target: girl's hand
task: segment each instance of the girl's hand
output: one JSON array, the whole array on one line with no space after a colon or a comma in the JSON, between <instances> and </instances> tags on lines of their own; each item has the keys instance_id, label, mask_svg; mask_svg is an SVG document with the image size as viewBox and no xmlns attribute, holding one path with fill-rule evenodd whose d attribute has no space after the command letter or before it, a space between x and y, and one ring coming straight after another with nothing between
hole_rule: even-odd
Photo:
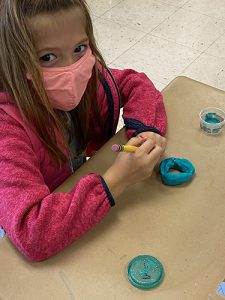
<instances>
[{"instance_id":1,"label":"girl's hand","mask_svg":"<svg viewBox=\"0 0 225 300\"><path fill-rule=\"evenodd\" d=\"M164 151L166 147L166 138L165 138L158 134L153 132L147 131L148 132L143 132L138 135L138 137L152 138L154 139L155 137L156 144L160 146L160 148L161 146Z\"/></svg>"},{"instance_id":2,"label":"girl's hand","mask_svg":"<svg viewBox=\"0 0 225 300\"><path fill-rule=\"evenodd\" d=\"M159 145L160 142L156 143L156 136L151 134L151 138L147 138L137 137L132 138L128 141L127 145L133 145L138 147L136 151L132 153L126 152L120 152L117 157L113 164L106 172L103 177L109 189L114 197L120 194L125 189L129 186L141 181L151 176L153 170L155 166L159 160L165 149L165 143L164 138L161 139L161 145Z\"/></svg>"}]
</instances>

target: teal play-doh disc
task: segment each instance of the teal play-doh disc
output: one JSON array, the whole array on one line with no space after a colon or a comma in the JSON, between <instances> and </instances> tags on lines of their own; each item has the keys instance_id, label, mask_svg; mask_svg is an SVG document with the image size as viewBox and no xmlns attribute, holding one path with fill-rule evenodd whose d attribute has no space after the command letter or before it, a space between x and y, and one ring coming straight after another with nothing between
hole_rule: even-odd
<instances>
[{"instance_id":1,"label":"teal play-doh disc","mask_svg":"<svg viewBox=\"0 0 225 300\"><path fill-rule=\"evenodd\" d=\"M164 277L164 271L163 266L160 261L155 258L155 257L147 255L140 255L131 260L128 266L128 278L132 285L133 285L138 288L143 289L150 289L155 287L159 285L162 281Z\"/></svg>"}]
</instances>

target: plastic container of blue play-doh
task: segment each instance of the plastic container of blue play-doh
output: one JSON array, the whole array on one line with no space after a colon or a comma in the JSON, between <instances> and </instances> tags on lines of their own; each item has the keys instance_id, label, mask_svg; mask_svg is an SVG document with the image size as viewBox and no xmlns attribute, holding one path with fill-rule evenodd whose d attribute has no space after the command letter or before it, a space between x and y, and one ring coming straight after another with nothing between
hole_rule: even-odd
<instances>
[{"instance_id":1,"label":"plastic container of blue play-doh","mask_svg":"<svg viewBox=\"0 0 225 300\"><path fill-rule=\"evenodd\" d=\"M216 135L221 133L225 124L225 112L221 109L214 107L209 107L204 109L199 113L200 121L200 126L203 131L207 133L212 135Z\"/></svg>"}]
</instances>

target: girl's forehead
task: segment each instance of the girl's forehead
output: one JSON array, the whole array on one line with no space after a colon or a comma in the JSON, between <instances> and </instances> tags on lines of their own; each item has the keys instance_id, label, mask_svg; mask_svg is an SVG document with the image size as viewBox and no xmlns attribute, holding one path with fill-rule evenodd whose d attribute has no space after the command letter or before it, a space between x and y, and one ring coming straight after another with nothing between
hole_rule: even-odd
<instances>
[{"instance_id":1,"label":"girl's forehead","mask_svg":"<svg viewBox=\"0 0 225 300\"><path fill-rule=\"evenodd\" d=\"M39 51L45 48L57 48L61 45L66 45L67 43L71 43L75 44L87 37L85 17L80 8L70 8L72 9L62 10L57 12L40 14L36 16L32 17L28 20L28 27L29 25L34 39L36 50Z\"/></svg>"}]
</instances>

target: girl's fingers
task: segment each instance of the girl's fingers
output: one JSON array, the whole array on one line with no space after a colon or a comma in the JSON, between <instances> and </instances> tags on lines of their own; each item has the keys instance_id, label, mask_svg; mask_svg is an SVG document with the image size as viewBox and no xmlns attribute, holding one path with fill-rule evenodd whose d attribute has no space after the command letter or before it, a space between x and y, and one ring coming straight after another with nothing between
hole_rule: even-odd
<instances>
[{"instance_id":1,"label":"girl's fingers","mask_svg":"<svg viewBox=\"0 0 225 300\"><path fill-rule=\"evenodd\" d=\"M164 151L166 147L166 138L162 137L162 142L161 146Z\"/></svg>"},{"instance_id":2,"label":"girl's fingers","mask_svg":"<svg viewBox=\"0 0 225 300\"><path fill-rule=\"evenodd\" d=\"M154 148L156 146L155 139L153 138L149 138L138 148L138 152L141 153L147 153L147 154L151 152Z\"/></svg>"},{"instance_id":3,"label":"girl's fingers","mask_svg":"<svg viewBox=\"0 0 225 300\"><path fill-rule=\"evenodd\" d=\"M146 138L151 139L155 140L155 143L163 148L165 148L165 143L166 139L159 134L152 132L144 132L144 133L139 135L141 138L141 136L144 137L148 137Z\"/></svg>"},{"instance_id":4,"label":"girl's fingers","mask_svg":"<svg viewBox=\"0 0 225 300\"><path fill-rule=\"evenodd\" d=\"M130 145L139 146L143 144L147 139L147 138L139 136L135 137L134 137L129 140L126 144L126 145Z\"/></svg>"},{"instance_id":5,"label":"girl's fingers","mask_svg":"<svg viewBox=\"0 0 225 300\"><path fill-rule=\"evenodd\" d=\"M148 155L149 160L157 162L160 158L162 154L164 151L161 146L156 145L154 148Z\"/></svg>"},{"instance_id":6,"label":"girl's fingers","mask_svg":"<svg viewBox=\"0 0 225 300\"><path fill-rule=\"evenodd\" d=\"M138 147L137 151L141 153L142 152L147 153L151 152L154 147L157 146L161 147L163 151L165 150L166 146L166 139L159 135L153 134L149 137L145 137L140 135L136 137L131 138L126 144L127 145L131 145L136 146Z\"/></svg>"},{"instance_id":7,"label":"girl's fingers","mask_svg":"<svg viewBox=\"0 0 225 300\"><path fill-rule=\"evenodd\" d=\"M160 134L158 138L158 143L156 143L160 146L162 146L163 140L162 136Z\"/></svg>"}]
</instances>

